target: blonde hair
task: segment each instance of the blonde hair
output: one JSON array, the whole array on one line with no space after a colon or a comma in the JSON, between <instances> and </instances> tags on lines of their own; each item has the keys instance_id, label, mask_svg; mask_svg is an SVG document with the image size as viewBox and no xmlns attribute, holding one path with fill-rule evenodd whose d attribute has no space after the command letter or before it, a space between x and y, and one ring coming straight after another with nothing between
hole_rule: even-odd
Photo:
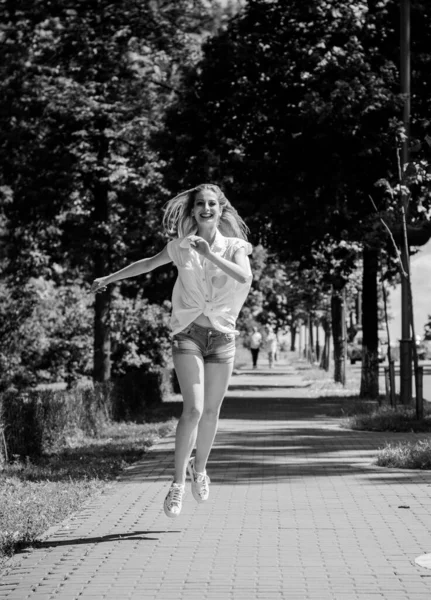
<instances>
[{"instance_id":1,"label":"blonde hair","mask_svg":"<svg viewBox=\"0 0 431 600\"><path fill-rule=\"evenodd\" d=\"M221 215L218 227L221 234L227 237L236 237L247 240L248 228L243 220L218 186L213 184L201 184L191 189L182 192L167 202L164 208L163 225L166 232L172 236L176 236L181 238L197 232L197 225L192 215L192 211L196 195L199 191L206 190L210 190L216 195L221 211Z\"/></svg>"}]
</instances>

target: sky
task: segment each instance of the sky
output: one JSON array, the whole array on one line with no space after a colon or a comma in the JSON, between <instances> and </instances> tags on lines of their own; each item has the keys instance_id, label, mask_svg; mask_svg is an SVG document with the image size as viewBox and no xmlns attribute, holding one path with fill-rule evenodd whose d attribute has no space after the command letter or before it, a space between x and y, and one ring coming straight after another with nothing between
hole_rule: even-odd
<instances>
[{"instance_id":1,"label":"sky","mask_svg":"<svg viewBox=\"0 0 431 600\"><path fill-rule=\"evenodd\" d=\"M422 247L416 255L411 258L411 271L415 329L416 335L420 335L423 340L424 333L424 327L431 312L431 239L427 244ZM390 313L393 318L389 324L391 341L399 340L401 336L401 286L398 286L390 290Z\"/></svg>"}]
</instances>

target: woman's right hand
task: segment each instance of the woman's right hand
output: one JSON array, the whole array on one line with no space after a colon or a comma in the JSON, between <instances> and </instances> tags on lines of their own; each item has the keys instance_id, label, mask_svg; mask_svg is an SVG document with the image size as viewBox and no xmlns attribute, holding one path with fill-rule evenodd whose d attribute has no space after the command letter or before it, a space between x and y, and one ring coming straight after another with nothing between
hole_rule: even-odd
<instances>
[{"instance_id":1,"label":"woman's right hand","mask_svg":"<svg viewBox=\"0 0 431 600\"><path fill-rule=\"evenodd\" d=\"M90 289L90 293L95 293L106 290L107 282L108 277L99 277L101 278L96 278L93 282Z\"/></svg>"}]
</instances>

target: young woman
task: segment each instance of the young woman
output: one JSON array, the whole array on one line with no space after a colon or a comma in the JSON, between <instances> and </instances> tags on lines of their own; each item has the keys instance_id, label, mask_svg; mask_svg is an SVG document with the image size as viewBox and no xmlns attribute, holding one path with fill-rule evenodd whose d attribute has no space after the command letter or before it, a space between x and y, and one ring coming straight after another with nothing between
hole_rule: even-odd
<instances>
[{"instance_id":1,"label":"young woman","mask_svg":"<svg viewBox=\"0 0 431 600\"><path fill-rule=\"evenodd\" d=\"M268 354L268 359L269 367L272 369L277 356L278 342L277 337L271 325L267 324L265 327L265 343Z\"/></svg>"},{"instance_id":2,"label":"young woman","mask_svg":"<svg viewBox=\"0 0 431 600\"><path fill-rule=\"evenodd\" d=\"M186 470L190 476L192 493L197 503L208 500L210 479L206 473L206 466L217 429L220 409L232 372L235 353L236 319L249 291L252 277L248 256L252 249L247 240L247 227L218 186L210 184L203 184L180 194L166 204L163 225L167 233L178 236L169 242L159 254L138 261L110 275L94 280L91 290L95 292L116 281L149 272L172 261L178 269L178 276L173 290L171 323L173 336L172 347L174 364L183 397L183 410L176 430L174 479L164 502L164 511L167 516L173 518L180 514L185 490ZM195 456L190 458L195 445Z\"/></svg>"}]
</instances>

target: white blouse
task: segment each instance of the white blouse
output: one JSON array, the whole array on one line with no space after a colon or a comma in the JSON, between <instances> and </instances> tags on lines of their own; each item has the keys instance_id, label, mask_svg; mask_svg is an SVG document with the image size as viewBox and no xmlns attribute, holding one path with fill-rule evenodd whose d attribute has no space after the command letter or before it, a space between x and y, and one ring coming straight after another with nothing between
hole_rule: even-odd
<instances>
[{"instance_id":1,"label":"white blouse","mask_svg":"<svg viewBox=\"0 0 431 600\"><path fill-rule=\"evenodd\" d=\"M241 283L226 274L222 270L209 260L204 258L191 246L189 237L172 240L166 245L169 256L178 269L178 277L174 286L172 297L172 308L171 325L173 334L179 333L202 314L206 315L214 328L225 333L236 333L235 328L236 320L251 287L252 276L251 269L249 264L249 276L246 283ZM239 238L225 237L217 230L216 236L211 248L212 252L228 260L232 260L238 248L244 248L248 256L252 251L251 244Z\"/></svg>"}]
</instances>

